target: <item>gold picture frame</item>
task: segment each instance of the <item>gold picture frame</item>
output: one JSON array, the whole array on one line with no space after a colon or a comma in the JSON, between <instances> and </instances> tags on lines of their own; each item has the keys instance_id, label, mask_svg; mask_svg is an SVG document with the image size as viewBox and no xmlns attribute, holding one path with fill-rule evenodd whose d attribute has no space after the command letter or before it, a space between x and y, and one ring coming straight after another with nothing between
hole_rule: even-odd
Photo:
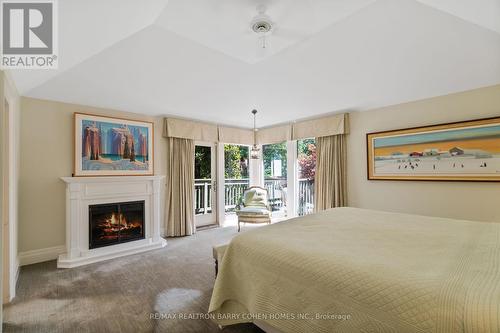
<instances>
[{"instance_id":1,"label":"gold picture frame","mask_svg":"<svg viewBox=\"0 0 500 333\"><path fill-rule=\"evenodd\" d=\"M366 134L367 156L367 179L372 180L411 180L434 181L476 181L495 182L500 181L500 117L490 118L411 128L370 133Z\"/></svg>"}]
</instances>

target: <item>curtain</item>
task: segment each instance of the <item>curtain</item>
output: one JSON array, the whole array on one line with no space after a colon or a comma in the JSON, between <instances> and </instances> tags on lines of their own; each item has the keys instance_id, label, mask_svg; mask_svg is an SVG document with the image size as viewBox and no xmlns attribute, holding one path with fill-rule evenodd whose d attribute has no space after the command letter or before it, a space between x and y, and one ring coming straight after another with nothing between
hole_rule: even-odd
<instances>
[{"instance_id":1,"label":"curtain","mask_svg":"<svg viewBox=\"0 0 500 333\"><path fill-rule=\"evenodd\" d=\"M194 164L195 146L193 140L180 138L169 137L167 140L167 158L166 201L165 211L167 227L167 236L184 236L193 234L195 232L194 215Z\"/></svg>"},{"instance_id":2,"label":"curtain","mask_svg":"<svg viewBox=\"0 0 500 333\"><path fill-rule=\"evenodd\" d=\"M341 207L347 205L347 188L346 165L347 154L346 153L346 139L344 134L321 137L316 138L316 148L317 154L315 184L315 211L319 211L336 207Z\"/></svg>"}]
</instances>

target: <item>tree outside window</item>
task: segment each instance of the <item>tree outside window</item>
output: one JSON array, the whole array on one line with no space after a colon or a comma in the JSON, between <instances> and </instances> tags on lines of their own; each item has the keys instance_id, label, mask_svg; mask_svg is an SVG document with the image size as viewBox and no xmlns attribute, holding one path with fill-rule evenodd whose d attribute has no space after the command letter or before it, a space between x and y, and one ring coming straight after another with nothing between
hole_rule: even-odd
<instances>
[{"instance_id":1,"label":"tree outside window","mask_svg":"<svg viewBox=\"0 0 500 333\"><path fill-rule=\"evenodd\" d=\"M224 145L224 149L225 179L245 179L249 178L248 158L249 148L246 146L226 144Z\"/></svg>"}]
</instances>

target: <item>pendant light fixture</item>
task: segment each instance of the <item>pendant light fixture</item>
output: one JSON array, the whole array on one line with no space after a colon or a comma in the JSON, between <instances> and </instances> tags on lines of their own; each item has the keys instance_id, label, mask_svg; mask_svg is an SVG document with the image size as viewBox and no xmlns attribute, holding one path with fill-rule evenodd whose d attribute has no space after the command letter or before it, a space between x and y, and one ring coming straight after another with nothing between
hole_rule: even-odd
<instances>
[{"instance_id":1,"label":"pendant light fixture","mask_svg":"<svg viewBox=\"0 0 500 333\"><path fill-rule=\"evenodd\" d=\"M257 132L256 125L256 119L257 109L256 111L255 109L251 111L253 115L254 119L253 134L253 145L250 152L250 158L253 159L259 159L259 148L257 147L256 140L256 130Z\"/></svg>"}]
</instances>

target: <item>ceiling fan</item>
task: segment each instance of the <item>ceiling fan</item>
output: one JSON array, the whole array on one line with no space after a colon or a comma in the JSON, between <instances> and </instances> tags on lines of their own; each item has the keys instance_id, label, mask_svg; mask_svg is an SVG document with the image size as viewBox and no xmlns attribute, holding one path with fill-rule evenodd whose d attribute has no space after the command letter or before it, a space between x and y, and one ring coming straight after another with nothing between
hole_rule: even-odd
<instances>
[{"instance_id":1,"label":"ceiling fan","mask_svg":"<svg viewBox=\"0 0 500 333\"><path fill-rule=\"evenodd\" d=\"M258 14L251 20L250 26L253 32L256 33L261 41L261 46L264 50L266 47L266 37L270 36L274 30L275 24L267 14L265 13L267 8L264 4L260 4L256 7Z\"/></svg>"},{"instance_id":2,"label":"ceiling fan","mask_svg":"<svg viewBox=\"0 0 500 333\"><path fill-rule=\"evenodd\" d=\"M264 52L267 47L268 49L270 36L281 38L290 39L300 39L306 37L304 33L300 31L295 31L278 26L266 12L267 8L265 4L258 4L256 8L257 14L250 22L250 28L253 33L257 35L259 44L260 53Z\"/></svg>"}]
</instances>

